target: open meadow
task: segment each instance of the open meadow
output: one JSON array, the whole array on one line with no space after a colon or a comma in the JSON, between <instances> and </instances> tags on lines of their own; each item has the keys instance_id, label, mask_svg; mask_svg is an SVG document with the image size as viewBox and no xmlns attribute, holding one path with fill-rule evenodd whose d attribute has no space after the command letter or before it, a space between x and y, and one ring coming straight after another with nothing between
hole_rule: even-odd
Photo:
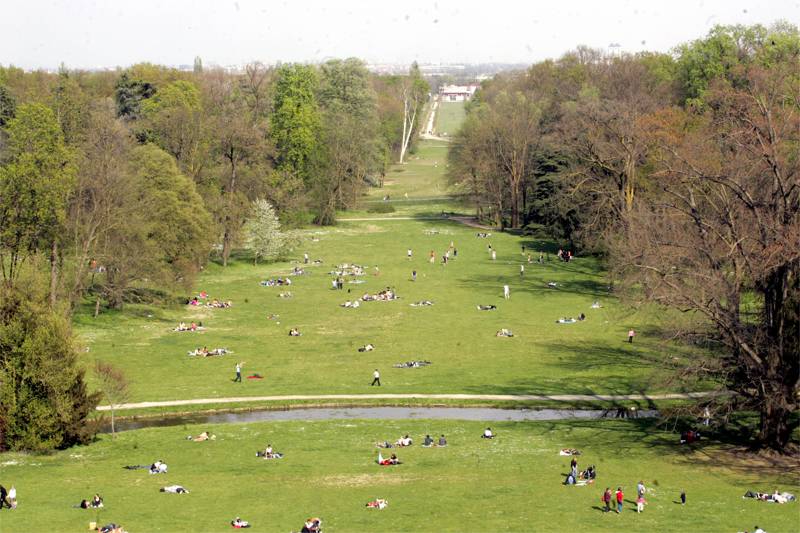
<instances>
[{"instance_id":1,"label":"open meadow","mask_svg":"<svg viewBox=\"0 0 800 533\"><path fill-rule=\"evenodd\" d=\"M236 515L252 523L252 531L298 531L308 516L322 517L324 531L516 531L520 530L601 531L744 531L757 524L772 533L797 531L797 502L781 505L741 498L746 490L799 492L795 473L783 473L768 464L739 458L727 446L705 442L694 449L678 445L674 434L661 431L647 420L502 423L491 424L497 436L493 441L479 438L484 426L479 422L441 421L349 421L281 422L149 429L120 433L114 441L106 434L96 443L46 456L3 454L0 475L18 486L20 505L16 511L0 511L1 531L84 531L90 522L122 524L129 532L227 531ZM579 470L593 464L597 466L597 482L587 486L562 486L571 458L558 455L563 447L580 449ZM394 451L403 465L378 466L376 441L394 440L406 433L415 439L411 447L380 451L386 457ZM602 513L600 497L606 487L622 486L626 501L621 515ZM151 475L145 470L124 470L125 465L149 464L160 458L170 467L165 475ZM105 508L98 511L74 508L81 500L97 493L105 499ZM642 515L635 512L636 483L642 479L647 487L647 505ZM421 448L423 435L447 435L447 448ZM254 456L270 443L284 458L267 461ZM190 494L161 494L158 488L174 484L183 485ZM185 437L209 430L217 439L204 442L190 442ZM366 509L366 503L379 497L390 501L385 510ZM681 491L687 492L686 506L677 502Z\"/></svg>"}]
</instances>

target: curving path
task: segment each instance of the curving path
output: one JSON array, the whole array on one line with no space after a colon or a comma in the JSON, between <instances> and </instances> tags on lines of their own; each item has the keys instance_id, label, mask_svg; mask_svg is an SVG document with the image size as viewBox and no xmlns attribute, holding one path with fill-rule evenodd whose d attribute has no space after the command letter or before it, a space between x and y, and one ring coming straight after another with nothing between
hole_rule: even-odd
<instances>
[{"instance_id":1,"label":"curving path","mask_svg":"<svg viewBox=\"0 0 800 533\"><path fill-rule=\"evenodd\" d=\"M638 394L616 395L592 394L534 395L472 394L402 394L300 395L264 396L212 398L125 403L115 406L115 410L122 410L157 407L167 407L189 405L236 403L271 401L324 400L385 400L389 399L402 400L427 399L452 400L524 401L584 402L599 401L631 401L696 399L719 395L717 392L696 392L692 393ZM96 407L98 411L110 411L111 407L106 405Z\"/></svg>"}]
</instances>

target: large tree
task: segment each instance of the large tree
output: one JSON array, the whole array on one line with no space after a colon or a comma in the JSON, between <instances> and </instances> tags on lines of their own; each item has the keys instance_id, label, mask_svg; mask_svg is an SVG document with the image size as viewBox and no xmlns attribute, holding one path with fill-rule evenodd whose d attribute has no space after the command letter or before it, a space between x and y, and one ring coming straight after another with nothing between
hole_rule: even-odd
<instances>
[{"instance_id":1,"label":"large tree","mask_svg":"<svg viewBox=\"0 0 800 533\"><path fill-rule=\"evenodd\" d=\"M305 179L309 177L309 163L318 147L320 122L319 107L317 100L318 76L313 66L292 64L283 66L277 70L277 81L274 89L273 104L273 112L270 116L270 133L277 150L276 161L280 170Z\"/></svg>"},{"instance_id":2,"label":"large tree","mask_svg":"<svg viewBox=\"0 0 800 533\"><path fill-rule=\"evenodd\" d=\"M14 287L0 286L0 450L18 450L45 451L87 442L92 436L87 420L97 404L98 396L87 393L84 378L84 373L77 363L77 354L72 341L68 319L49 309L46 303L46 291L33 279Z\"/></svg>"},{"instance_id":3,"label":"large tree","mask_svg":"<svg viewBox=\"0 0 800 533\"><path fill-rule=\"evenodd\" d=\"M9 121L7 130L9 159L0 169L0 263L3 279L11 286L19 273L19 267L28 254L45 251L49 254L51 280L50 285L50 301L53 306L57 297L60 253L59 247L64 235L68 198L75 184L74 155L65 144L63 134L52 110L41 104L23 104L17 110L16 117Z\"/></svg>"},{"instance_id":4,"label":"large tree","mask_svg":"<svg viewBox=\"0 0 800 533\"><path fill-rule=\"evenodd\" d=\"M654 175L661 192L634 211L629 235L617 241L616 252L621 270L631 284L652 301L702 316L702 324L708 324L721 349L712 357L692 360L688 365L703 378L711 377L734 393L733 404L760 412L759 445L786 452L796 420L791 417L797 407L800 372L800 159L796 148L800 145L800 98L796 58L767 69L753 64L740 74L743 87L734 88L722 78L712 83L704 94L707 105L701 116L674 109L657 114L650 123L656 168Z\"/></svg>"}]
</instances>

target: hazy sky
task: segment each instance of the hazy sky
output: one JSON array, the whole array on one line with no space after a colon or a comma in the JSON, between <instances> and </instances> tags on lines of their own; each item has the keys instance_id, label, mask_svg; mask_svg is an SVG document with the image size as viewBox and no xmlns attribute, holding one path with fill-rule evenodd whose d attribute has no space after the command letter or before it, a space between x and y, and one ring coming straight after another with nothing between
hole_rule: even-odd
<instances>
[{"instance_id":1,"label":"hazy sky","mask_svg":"<svg viewBox=\"0 0 800 533\"><path fill-rule=\"evenodd\" d=\"M580 44L604 48L616 43L624 51L654 50L666 51L678 43L704 36L714 24L768 24L780 18L797 24L800 19L800 0L713 0L699 1L677 0L640 1L632 0L517 0L439 0L435 1L331 0L269 1L261 0L2 0L0 27L0 65L52 68L63 62L70 68L114 67L145 61L170 65L191 64L197 54L208 64L243 64L250 61L317 61L332 57L358 56L369 62L393 63L530 62L557 56Z\"/></svg>"}]
</instances>

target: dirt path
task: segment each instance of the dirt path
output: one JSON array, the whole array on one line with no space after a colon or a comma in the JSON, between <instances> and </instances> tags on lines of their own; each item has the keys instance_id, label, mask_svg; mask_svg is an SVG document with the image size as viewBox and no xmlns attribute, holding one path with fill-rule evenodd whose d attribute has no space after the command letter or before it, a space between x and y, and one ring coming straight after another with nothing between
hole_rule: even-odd
<instances>
[{"instance_id":1,"label":"dirt path","mask_svg":"<svg viewBox=\"0 0 800 533\"><path fill-rule=\"evenodd\" d=\"M211 398L124 403L114 408L120 410L191 405L260 402L268 401L283 402L306 400L413 400L417 399L448 400L505 401L551 401L555 402L630 401L697 399L707 397L716 394L707 392L695 393L672 393L648 395L644 394L612 395L599 394L533 395L471 394L355 394L262 396ZM100 411L110 411L110 406L104 405L96 408Z\"/></svg>"}]
</instances>

